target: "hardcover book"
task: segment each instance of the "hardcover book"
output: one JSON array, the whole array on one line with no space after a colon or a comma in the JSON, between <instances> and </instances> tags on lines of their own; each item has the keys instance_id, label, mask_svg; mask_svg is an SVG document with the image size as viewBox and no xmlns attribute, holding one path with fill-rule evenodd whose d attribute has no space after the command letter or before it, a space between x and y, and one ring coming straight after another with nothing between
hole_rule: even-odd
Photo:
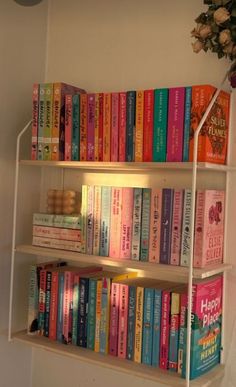
<instances>
[{"instance_id":1,"label":"hardcover book","mask_svg":"<svg viewBox=\"0 0 236 387\"><path fill-rule=\"evenodd\" d=\"M169 90L166 88L161 89L154 89L154 116L153 139L153 161L160 162L165 162L166 160L167 133L168 111L168 94Z\"/></svg>"},{"instance_id":2,"label":"hardcover book","mask_svg":"<svg viewBox=\"0 0 236 387\"><path fill-rule=\"evenodd\" d=\"M144 113L143 134L143 161L146 162L151 162L152 160L153 146L153 122L154 100L154 90L145 90L144 93Z\"/></svg>"},{"instance_id":3,"label":"hardcover book","mask_svg":"<svg viewBox=\"0 0 236 387\"><path fill-rule=\"evenodd\" d=\"M192 87L186 87L185 90L185 103L184 122L184 131L183 150L183 160L184 162L188 162L189 160L189 140L190 136L191 118L191 105L192 91Z\"/></svg>"},{"instance_id":4,"label":"hardcover book","mask_svg":"<svg viewBox=\"0 0 236 387\"><path fill-rule=\"evenodd\" d=\"M170 88L169 91L168 121L167 148L167 162L181 162L183 155L183 145L184 123L184 114L185 92L185 87L178 87L176 88Z\"/></svg>"}]
</instances>

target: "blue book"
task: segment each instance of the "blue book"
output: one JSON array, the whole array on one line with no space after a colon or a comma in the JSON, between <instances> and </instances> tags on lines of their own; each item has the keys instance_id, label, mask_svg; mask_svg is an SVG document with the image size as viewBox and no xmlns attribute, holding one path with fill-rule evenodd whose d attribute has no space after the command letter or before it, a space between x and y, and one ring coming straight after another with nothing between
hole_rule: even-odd
<instances>
[{"instance_id":1,"label":"blue book","mask_svg":"<svg viewBox=\"0 0 236 387\"><path fill-rule=\"evenodd\" d=\"M152 366L157 367L159 367L159 360L160 340L160 336L161 316L162 294L162 290L156 289L154 291L154 297L153 318L153 337L152 358Z\"/></svg>"},{"instance_id":2,"label":"blue book","mask_svg":"<svg viewBox=\"0 0 236 387\"><path fill-rule=\"evenodd\" d=\"M64 274L63 272L59 272L58 275L58 306L57 325L57 339L59 342L63 342L63 303L64 285Z\"/></svg>"},{"instance_id":3,"label":"blue book","mask_svg":"<svg viewBox=\"0 0 236 387\"><path fill-rule=\"evenodd\" d=\"M133 360L134 356L134 347L135 327L136 306L136 287L134 286L129 286L129 291L128 308L128 312L127 333L127 359L132 360Z\"/></svg>"},{"instance_id":4,"label":"blue book","mask_svg":"<svg viewBox=\"0 0 236 387\"><path fill-rule=\"evenodd\" d=\"M79 132L80 126L80 94L76 94L72 96L72 161L79 161L80 159L80 130Z\"/></svg>"},{"instance_id":5,"label":"blue book","mask_svg":"<svg viewBox=\"0 0 236 387\"><path fill-rule=\"evenodd\" d=\"M110 219L111 197L111 187L103 186L102 185L101 206L101 219L100 240L100 247L99 252L101 256L108 256L109 254L110 231Z\"/></svg>"},{"instance_id":6,"label":"blue book","mask_svg":"<svg viewBox=\"0 0 236 387\"><path fill-rule=\"evenodd\" d=\"M186 87L185 90L185 106L184 125L184 133L183 152L183 161L185 162L189 161L189 139L190 135L191 117L191 105L192 91L192 87Z\"/></svg>"},{"instance_id":7,"label":"blue book","mask_svg":"<svg viewBox=\"0 0 236 387\"><path fill-rule=\"evenodd\" d=\"M105 354L109 353L108 352L108 348L109 328L109 320L110 298L110 294L111 282L110 278L104 277L102 280L102 284L101 305L101 311L100 332L100 337L99 352Z\"/></svg>"},{"instance_id":8,"label":"blue book","mask_svg":"<svg viewBox=\"0 0 236 387\"><path fill-rule=\"evenodd\" d=\"M162 202L161 225L160 248L160 263L166 264L170 264L171 250L171 238L172 220L173 204L174 190L172 189L165 188L162 192Z\"/></svg>"},{"instance_id":9,"label":"blue book","mask_svg":"<svg viewBox=\"0 0 236 387\"><path fill-rule=\"evenodd\" d=\"M97 284L97 280L90 277L89 282L89 289L88 308L87 329L87 348L94 350L95 342L95 335L96 315L96 300Z\"/></svg>"},{"instance_id":10,"label":"blue book","mask_svg":"<svg viewBox=\"0 0 236 387\"><path fill-rule=\"evenodd\" d=\"M80 278L79 283L79 303L78 324L77 345L83 347L87 347L87 319L88 303L89 283L89 278Z\"/></svg>"},{"instance_id":11,"label":"blue book","mask_svg":"<svg viewBox=\"0 0 236 387\"><path fill-rule=\"evenodd\" d=\"M131 162L129 161L134 161L134 157L135 153L134 146L135 126L135 115L136 95L136 91L128 91L127 94L126 118L126 161Z\"/></svg>"},{"instance_id":12,"label":"blue book","mask_svg":"<svg viewBox=\"0 0 236 387\"><path fill-rule=\"evenodd\" d=\"M49 326L50 308L50 303L51 289L51 285L52 273L49 271L47 271L46 276L46 285L45 304L45 315L44 330L44 334L47 338L49 335Z\"/></svg>"},{"instance_id":13,"label":"blue book","mask_svg":"<svg viewBox=\"0 0 236 387\"><path fill-rule=\"evenodd\" d=\"M162 89L154 89L154 109L153 144L153 161L160 162L166 162L167 133L168 113L168 91L167 87Z\"/></svg>"},{"instance_id":14,"label":"blue book","mask_svg":"<svg viewBox=\"0 0 236 387\"><path fill-rule=\"evenodd\" d=\"M153 334L153 321L154 299L154 289L146 288L145 287L144 294L144 301L143 320L143 324L142 345L142 363L149 365L153 364L152 363L152 356Z\"/></svg>"},{"instance_id":15,"label":"blue book","mask_svg":"<svg viewBox=\"0 0 236 387\"><path fill-rule=\"evenodd\" d=\"M142 209L142 214L141 239L141 243L140 260L143 261L148 261L149 255L149 244L150 224L150 217L151 197L151 189L149 188L143 188Z\"/></svg>"}]
</instances>

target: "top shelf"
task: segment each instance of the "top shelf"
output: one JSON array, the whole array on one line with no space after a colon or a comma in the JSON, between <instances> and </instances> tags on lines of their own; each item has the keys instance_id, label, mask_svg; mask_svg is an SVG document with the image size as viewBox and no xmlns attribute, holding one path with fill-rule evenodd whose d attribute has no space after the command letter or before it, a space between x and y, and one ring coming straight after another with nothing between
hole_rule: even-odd
<instances>
[{"instance_id":1,"label":"top shelf","mask_svg":"<svg viewBox=\"0 0 236 387\"><path fill-rule=\"evenodd\" d=\"M21 160L20 163L22 165L37 166L42 167L51 167L64 168L75 169L100 171L121 172L138 172L147 171L168 170L191 171L193 167L193 162L105 162L83 161L51 161L29 160ZM236 171L236 167L232 166L222 165L217 164L205 163L199 162L196 168L201 171L222 172L229 172Z\"/></svg>"}]
</instances>

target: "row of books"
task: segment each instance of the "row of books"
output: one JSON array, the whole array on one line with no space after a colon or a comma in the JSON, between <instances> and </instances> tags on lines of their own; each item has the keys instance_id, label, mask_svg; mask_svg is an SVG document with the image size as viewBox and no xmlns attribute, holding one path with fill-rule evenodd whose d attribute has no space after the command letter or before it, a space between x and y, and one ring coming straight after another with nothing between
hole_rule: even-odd
<instances>
[{"instance_id":1,"label":"row of books","mask_svg":"<svg viewBox=\"0 0 236 387\"><path fill-rule=\"evenodd\" d=\"M98 268L48 268L41 266L31 266L30 277L29 316L29 333L37 333L66 344L74 344L98 352L111 355L167 370L178 372L185 378L187 311L187 286L174 283L138 278L128 274L118 276L98 270ZM218 276L193 285L192 331L191 344L191 368L190 375L191 379L204 373L218 363L220 358L221 332L222 277Z\"/></svg>"},{"instance_id":2,"label":"row of books","mask_svg":"<svg viewBox=\"0 0 236 387\"><path fill-rule=\"evenodd\" d=\"M92 186L82 185L82 194L81 217L77 219L77 230L69 230L59 226L51 221L53 215L39 214L34 214L33 223L33 245L69 250L119 259L128 259L175 265L188 266L190 259L190 243L191 203L192 197L190 189L176 189L166 188L162 189L98 186ZM224 220L225 192L220 190L197 190L194 247L194 267L204 267L208 265L222 263L224 242Z\"/></svg>"},{"instance_id":3,"label":"row of books","mask_svg":"<svg viewBox=\"0 0 236 387\"><path fill-rule=\"evenodd\" d=\"M63 83L49 83L45 84L34 84L33 91L32 159L46 160L87 161L102 161L171 162L192 161L193 155L193 139L194 131L199 123L215 91L215 87L208 85L200 85L188 87L179 87L122 92L98 93L87 93L83 90ZM216 102L207 118L200 135L198 160L202 161L225 164L226 160L229 117L229 94L221 90Z\"/></svg>"}]
</instances>

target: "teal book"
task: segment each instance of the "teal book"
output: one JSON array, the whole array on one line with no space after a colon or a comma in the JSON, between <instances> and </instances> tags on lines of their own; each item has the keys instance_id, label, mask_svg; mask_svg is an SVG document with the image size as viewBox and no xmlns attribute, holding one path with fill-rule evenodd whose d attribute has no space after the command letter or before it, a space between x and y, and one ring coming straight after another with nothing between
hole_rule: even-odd
<instances>
[{"instance_id":1,"label":"teal book","mask_svg":"<svg viewBox=\"0 0 236 387\"><path fill-rule=\"evenodd\" d=\"M87 348L94 350L95 342L95 335L96 315L96 298L97 284L97 280L90 277L89 282L89 292L88 307L87 328Z\"/></svg>"},{"instance_id":2,"label":"teal book","mask_svg":"<svg viewBox=\"0 0 236 387\"><path fill-rule=\"evenodd\" d=\"M100 243L100 251L99 249L100 256L108 256L109 254L110 231L110 219L111 197L111 187L106 186L102 186L101 205L101 216Z\"/></svg>"},{"instance_id":3,"label":"teal book","mask_svg":"<svg viewBox=\"0 0 236 387\"><path fill-rule=\"evenodd\" d=\"M80 130L79 132L80 126L80 94L76 94L72 96L72 161L79 161L80 159Z\"/></svg>"},{"instance_id":4,"label":"teal book","mask_svg":"<svg viewBox=\"0 0 236 387\"><path fill-rule=\"evenodd\" d=\"M136 306L136 287L134 286L129 286L129 291L128 308L128 312L127 333L127 354L126 358L129 360L133 360L134 358L134 347L135 327Z\"/></svg>"},{"instance_id":5,"label":"teal book","mask_svg":"<svg viewBox=\"0 0 236 387\"><path fill-rule=\"evenodd\" d=\"M162 295L162 290L158 289L154 289L154 296L153 317L153 343L155 343L152 348L152 366L157 367L159 367L159 363L160 353L159 354L160 348L160 336L161 316Z\"/></svg>"},{"instance_id":6,"label":"teal book","mask_svg":"<svg viewBox=\"0 0 236 387\"><path fill-rule=\"evenodd\" d=\"M188 162L189 160L189 139L190 135L191 117L191 105L192 91L192 87L186 87L185 90L185 104L184 123L184 133L183 152L183 160L184 162Z\"/></svg>"},{"instance_id":7,"label":"teal book","mask_svg":"<svg viewBox=\"0 0 236 387\"><path fill-rule=\"evenodd\" d=\"M154 289L146 288L145 287L144 294L144 299L143 320L143 324L142 345L142 363L144 364L151 365L152 363L152 356L153 334L153 322L154 300Z\"/></svg>"},{"instance_id":8,"label":"teal book","mask_svg":"<svg viewBox=\"0 0 236 387\"><path fill-rule=\"evenodd\" d=\"M145 188L143 189L142 208L142 214L141 241L141 245L140 260L143 261L148 261L149 255L149 249L150 229L150 216L151 196L151 189L149 188Z\"/></svg>"},{"instance_id":9,"label":"teal book","mask_svg":"<svg viewBox=\"0 0 236 387\"><path fill-rule=\"evenodd\" d=\"M162 89L154 89L154 117L153 140L153 161L160 162L166 162L167 133L168 115L168 91L167 87Z\"/></svg>"},{"instance_id":10,"label":"teal book","mask_svg":"<svg viewBox=\"0 0 236 387\"><path fill-rule=\"evenodd\" d=\"M64 285L64 274L63 272L59 272L58 279L58 306L57 325L57 341L62 342L63 342L63 303Z\"/></svg>"},{"instance_id":11,"label":"teal book","mask_svg":"<svg viewBox=\"0 0 236 387\"><path fill-rule=\"evenodd\" d=\"M73 345L77 345L78 337L77 326L78 328L78 322L79 304L79 275L77 274L76 273L74 277L73 288L73 301L72 320L72 343Z\"/></svg>"}]
</instances>

